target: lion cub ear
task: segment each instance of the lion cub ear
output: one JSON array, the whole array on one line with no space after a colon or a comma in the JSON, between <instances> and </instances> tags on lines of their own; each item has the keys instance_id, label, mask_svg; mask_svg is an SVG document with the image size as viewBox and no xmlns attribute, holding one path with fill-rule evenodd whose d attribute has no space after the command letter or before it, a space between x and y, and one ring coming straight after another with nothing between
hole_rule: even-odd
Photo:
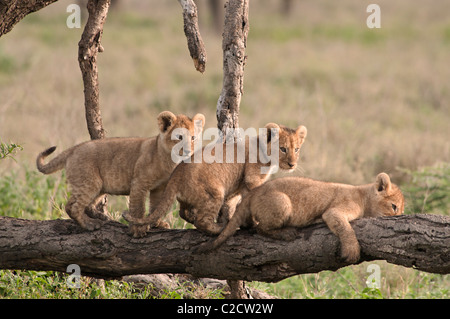
<instances>
[{"instance_id":1,"label":"lion cub ear","mask_svg":"<svg viewBox=\"0 0 450 319\"><path fill-rule=\"evenodd\" d=\"M197 121L201 121L201 128L203 128L205 124L205 116L203 114L199 113L193 116L195 117L192 118L192 122L193 120L195 126L196 122Z\"/></svg>"},{"instance_id":2,"label":"lion cub ear","mask_svg":"<svg viewBox=\"0 0 450 319\"><path fill-rule=\"evenodd\" d=\"M280 128L276 123L267 123L264 128L266 129L267 143L271 142L272 140L272 132L273 130L274 137L278 135L279 134ZM278 132L275 131L278 130ZM276 133L277 135L275 135Z\"/></svg>"},{"instance_id":3,"label":"lion cub ear","mask_svg":"<svg viewBox=\"0 0 450 319\"><path fill-rule=\"evenodd\" d=\"M172 112L168 111L164 111L160 113L157 118L158 122L159 129L161 133L165 133L175 122L177 118Z\"/></svg>"},{"instance_id":4,"label":"lion cub ear","mask_svg":"<svg viewBox=\"0 0 450 319\"><path fill-rule=\"evenodd\" d=\"M302 144L307 135L307 128L305 126L301 125L297 127L296 131L295 131L297 135L298 135L301 140L301 142Z\"/></svg>"},{"instance_id":5,"label":"lion cub ear","mask_svg":"<svg viewBox=\"0 0 450 319\"><path fill-rule=\"evenodd\" d=\"M384 190L387 194L388 193L391 191L391 181L389 175L385 173L381 173L377 175L376 179L375 186L378 192L383 192Z\"/></svg>"}]
</instances>

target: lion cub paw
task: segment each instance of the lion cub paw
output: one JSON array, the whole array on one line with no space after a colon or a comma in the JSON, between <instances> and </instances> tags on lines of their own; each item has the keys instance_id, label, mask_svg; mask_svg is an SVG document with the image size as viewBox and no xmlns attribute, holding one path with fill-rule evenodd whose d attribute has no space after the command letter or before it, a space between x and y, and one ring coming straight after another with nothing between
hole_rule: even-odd
<instances>
[{"instance_id":1,"label":"lion cub paw","mask_svg":"<svg viewBox=\"0 0 450 319\"><path fill-rule=\"evenodd\" d=\"M140 238L145 237L149 228L149 226L147 225L136 225L130 224L129 227L130 234L135 238Z\"/></svg>"},{"instance_id":2,"label":"lion cub paw","mask_svg":"<svg viewBox=\"0 0 450 319\"><path fill-rule=\"evenodd\" d=\"M261 235L269 237L278 240L289 241L294 241L297 235L297 232L295 227L289 227L277 229L272 229L268 230L266 229L262 229L257 227L257 232Z\"/></svg>"},{"instance_id":3,"label":"lion cub paw","mask_svg":"<svg viewBox=\"0 0 450 319\"><path fill-rule=\"evenodd\" d=\"M288 227L284 229L279 233L279 235L281 240L288 241L292 241L296 239L297 234L297 230L293 227Z\"/></svg>"},{"instance_id":4,"label":"lion cub paw","mask_svg":"<svg viewBox=\"0 0 450 319\"><path fill-rule=\"evenodd\" d=\"M104 223L102 220L89 218L90 217L84 217L80 223L81 226L86 229L90 231L93 231L100 228Z\"/></svg>"},{"instance_id":5,"label":"lion cub paw","mask_svg":"<svg viewBox=\"0 0 450 319\"><path fill-rule=\"evenodd\" d=\"M168 223L164 221L158 221L154 227L162 229L170 229L170 227L169 223Z\"/></svg>"},{"instance_id":6,"label":"lion cub paw","mask_svg":"<svg viewBox=\"0 0 450 319\"><path fill-rule=\"evenodd\" d=\"M344 260L349 263L356 263L360 258L360 248L359 244L353 245L344 245L342 248L342 250L341 255Z\"/></svg>"}]
</instances>

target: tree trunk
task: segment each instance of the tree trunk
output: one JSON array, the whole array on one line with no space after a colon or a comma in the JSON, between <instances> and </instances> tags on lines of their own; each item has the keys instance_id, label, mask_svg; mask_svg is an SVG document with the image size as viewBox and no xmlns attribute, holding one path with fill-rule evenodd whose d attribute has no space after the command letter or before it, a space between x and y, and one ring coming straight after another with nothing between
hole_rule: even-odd
<instances>
[{"instance_id":1,"label":"tree trunk","mask_svg":"<svg viewBox=\"0 0 450 319\"><path fill-rule=\"evenodd\" d=\"M83 230L72 220L33 221L0 216L0 269L50 270L64 272L69 264L76 264L80 267L82 275L104 278L112 278L135 274L187 273L197 277L237 280L275 282L298 274L319 272L323 270L336 270L349 264L340 258L340 247L338 238L322 223L299 229L297 237L293 242L278 241L245 231L239 231L216 251L205 254L197 254L194 249L202 243L214 239L195 230L151 230L146 237L137 239L129 236L126 225L111 221L107 222L101 229L91 232ZM352 224L361 246L361 258L360 262L381 259L391 263L424 271L443 274L450 274L450 216L419 214L393 217L372 218L355 220Z\"/></svg>"},{"instance_id":2,"label":"tree trunk","mask_svg":"<svg viewBox=\"0 0 450 319\"><path fill-rule=\"evenodd\" d=\"M245 51L249 29L248 13L249 11L249 4L248 0L229 0L226 5L222 47L223 51L223 87L217 103L217 109L216 114L218 123L217 124L222 133L222 136L228 138L234 138L234 133L232 129L236 129L240 126L238 121L240 103L243 90L244 68L246 60Z\"/></svg>"}]
</instances>

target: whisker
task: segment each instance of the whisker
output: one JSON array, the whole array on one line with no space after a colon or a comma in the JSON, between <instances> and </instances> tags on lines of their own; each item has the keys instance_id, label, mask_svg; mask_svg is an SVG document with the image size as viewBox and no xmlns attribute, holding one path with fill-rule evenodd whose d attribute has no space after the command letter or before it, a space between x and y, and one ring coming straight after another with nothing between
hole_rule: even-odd
<instances>
[{"instance_id":1,"label":"whisker","mask_svg":"<svg viewBox=\"0 0 450 319\"><path fill-rule=\"evenodd\" d=\"M298 164L295 170L295 171L301 173L299 174L304 175L305 171L304 168L299 165Z\"/></svg>"}]
</instances>

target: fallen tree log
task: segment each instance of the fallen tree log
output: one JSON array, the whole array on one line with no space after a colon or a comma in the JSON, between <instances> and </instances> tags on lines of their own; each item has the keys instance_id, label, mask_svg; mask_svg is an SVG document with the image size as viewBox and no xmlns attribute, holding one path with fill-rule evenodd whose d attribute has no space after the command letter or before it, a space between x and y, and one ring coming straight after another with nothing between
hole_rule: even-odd
<instances>
[{"instance_id":1,"label":"fallen tree log","mask_svg":"<svg viewBox=\"0 0 450 319\"><path fill-rule=\"evenodd\" d=\"M107 221L101 229L91 232L82 229L73 220L49 220L45 221L27 220L0 216L0 269L15 269L48 270L66 272L68 264L76 264L80 267L81 275L103 278L114 278L133 274L186 273L199 277L239 280L275 282L294 275L306 273L315 273L324 270L335 270L348 265L340 256L339 239L322 223L299 229L296 240L288 242L274 240L243 230L239 231L217 250L206 254L197 254L194 249L201 243L213 239L195 230L151 230L146 237L137 239L129 236L127 226L118 222ZM430 272L444 274L450 273L450 217L437 215L419 214L354 220L352 224L361 246L361 258L359 262L382 259L391 263Z\"/></svg>"}]
</instances>

